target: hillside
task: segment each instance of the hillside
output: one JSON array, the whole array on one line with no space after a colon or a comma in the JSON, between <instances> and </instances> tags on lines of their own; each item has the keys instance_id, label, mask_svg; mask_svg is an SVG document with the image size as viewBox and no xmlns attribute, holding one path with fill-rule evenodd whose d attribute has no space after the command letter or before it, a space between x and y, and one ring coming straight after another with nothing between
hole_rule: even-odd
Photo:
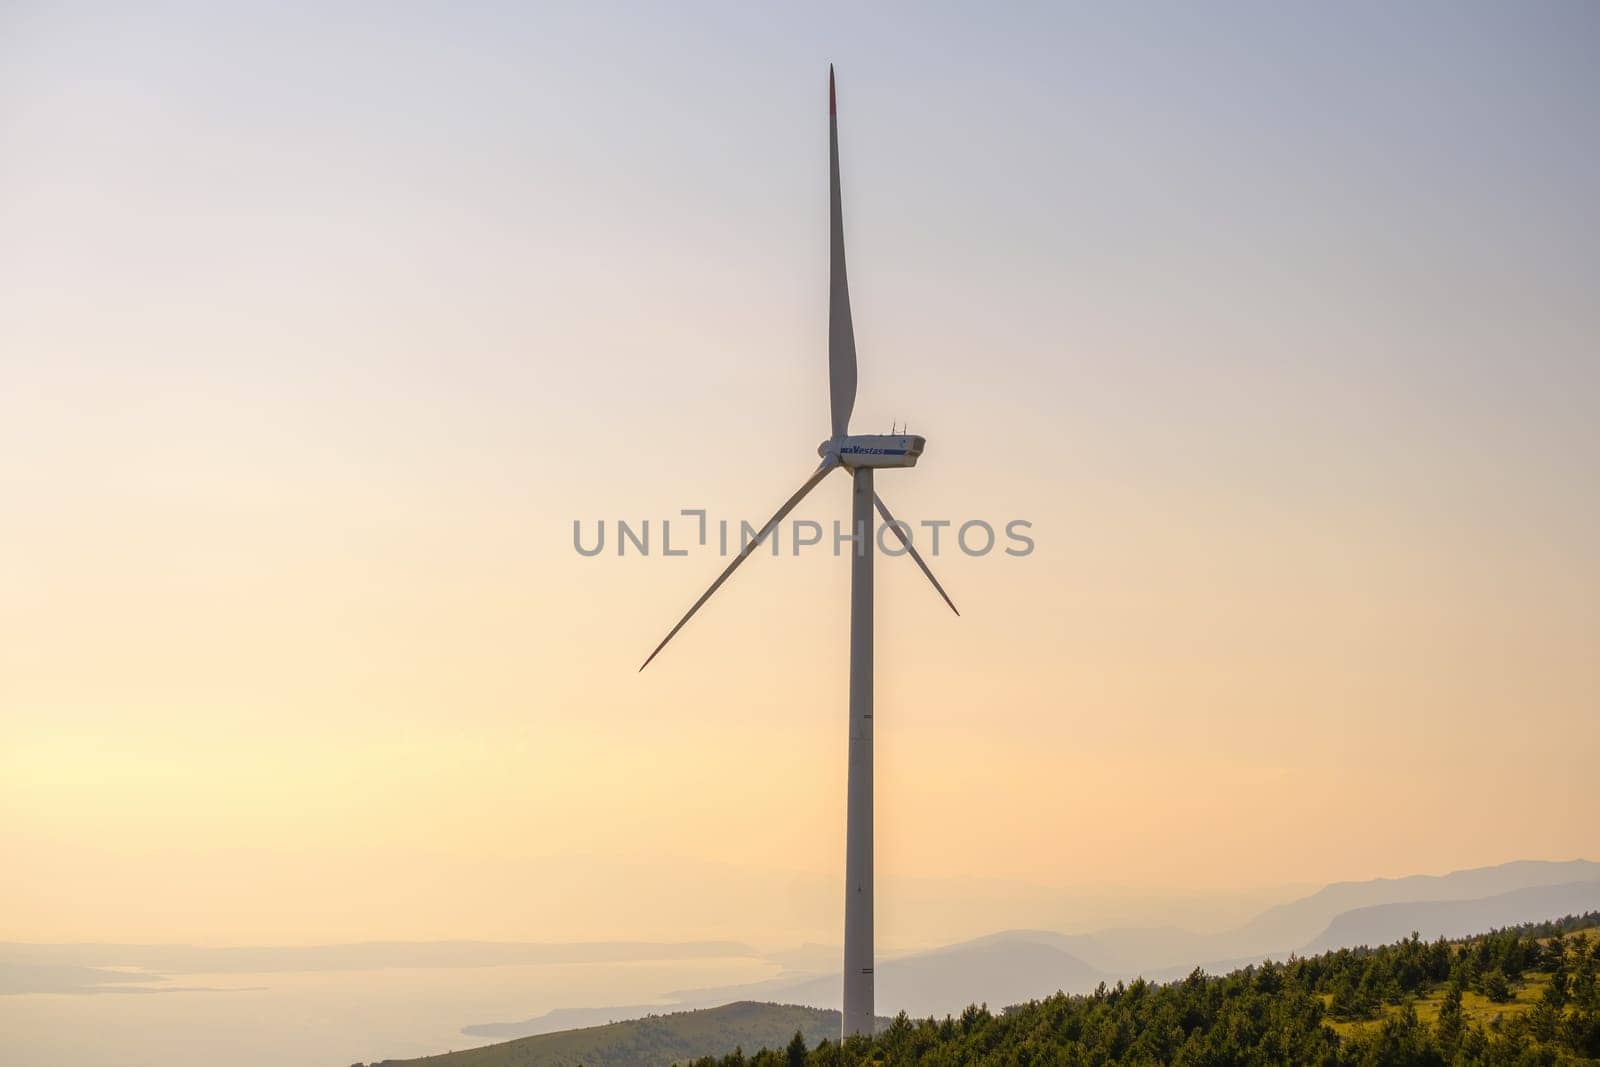
<instances>
[{"instance_id":1,"label":"hillside","mask_svg":"<svg viewBox=\"0 0 1600 1067\"><path fill-rule=\"evenodd\" d=\"M1414 1065L1418 1067L1600 1064L1600 912L1452 941L1410 938L1376 949L1350 949L1244 968L1219 978L1196 970L1185 979L1159 986L1141 980L1076 996L1060 994L993 1012L970 1006L959 1017L914 1021L902 1014L873 1038L818 1045L804 1057L808 1067L988 1064L1011 1067L1039 1064L1200 1064ZM691 1067L793 1067L801 1061L793 1049L701 1059Z\"/></svg>"},{"instance_id":2,"label":"hillside","mask_svg":"<svg viewBox=\"0 0 1600 1067\"><path fill-rule=\"evenodd\" d=\"M693 1067L852 1067L859 1065L1054 1064L1279 1064L1552 1065L1600 1064L1600 912L1552 922L1532 924L1455 941L1409 938L1375 949L1347 949L1240 969L1218 978L1199 971L1163 986L1139 980L1083 995L1056 994L996 1011L974 1006L939 1020L898 1016L873 1038L837 1043L838 1014L750 1003L539 1037L405 1063L433 1067L538 1067L664 1065L676 1058L694 1058ZM724 1042L717 1053L681 1053L678 1049ZM792 1039L797 1025L808 1047L803 1055Z\"/></svg>"},{"instance_id":3,"label":"hillside","mask_svg":"<svg viewBox=\"0 0 1600 1067\"><path fill-rule=\"evenodd\" d=\"M810 1046L839 1035L841 1013L798 1006L741 1002L714 1008L682 1012L522 1038L507 1042L417 1059L381 1061L383 1067L507 1067L665 1067L679 1061L726 1053L736 1048L784 1047L798 1030Z\"/></svg>"}]
</instances>

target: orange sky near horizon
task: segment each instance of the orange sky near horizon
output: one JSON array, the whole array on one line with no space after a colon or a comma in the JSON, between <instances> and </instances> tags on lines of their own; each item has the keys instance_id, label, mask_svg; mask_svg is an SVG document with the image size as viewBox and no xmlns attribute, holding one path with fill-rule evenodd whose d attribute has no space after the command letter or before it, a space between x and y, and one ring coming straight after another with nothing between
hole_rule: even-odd
<instances>
[{"instance_id":1,"label":"orange sky near horizon","mask_svg":"<svg viewBox=\"0 0 1600 1067\"><path fill-rule=\"evenodd\" d=\"M952 618L907 559L877 563L879 935L888 946L933 943L1035 919L1066 929L1138 918L1106 901L1045 913L1045 891L1150 894L1149 917L1222 923L1226 904L1180 905L1167 898L1600 854L1600 486L1597 148L1565 135L1595 117L1594 70L1561 47L1559 24L1507 40L1487 8L1441 29L1405 12L1358 77L1317 52L1315 28L1264 14L1254 44L1081 13L1036 31L1100 57L1067 71L1016 25L989 27L956 72L947 50L973 28L946 12L908 42L885 15L866 17L848 48L728 9L670 37L647 10L620 31L567 11L558 35L506 12L311 27L306 14L196 15L171 35L119 14L92 37L67 14L20 17L0 49L0 848L0 939L277 942L456 937L836 939L843 858L848 563L825 552L753 558L643 675L636 666L722 566L714 554L579 557L571 523L665 518L687 507L759 522L805 478L826 425L826 61L836 59L862 433L906 421L930 443L916 470L880 474L878 488L901 518L1032 522L1033 554L930 559L963 614ZM830 526L849 498L836 475L794 514Z\"/></svg>"}]
</instances>

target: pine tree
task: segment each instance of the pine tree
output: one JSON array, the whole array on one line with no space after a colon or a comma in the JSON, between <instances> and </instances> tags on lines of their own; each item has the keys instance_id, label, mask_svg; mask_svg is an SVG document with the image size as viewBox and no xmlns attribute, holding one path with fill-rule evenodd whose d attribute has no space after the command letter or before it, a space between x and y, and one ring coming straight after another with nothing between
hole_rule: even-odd
<instances>
[{"instance_id":1,"label":"pine tree","mask_svg":"<svg viewBox=\"0 0 1600 1067\"><path fill-rule=\"evenodd\" d=\"M803 1033L797 1029L786 1049L788 1067L805 1067L808 1051L807 1044Z\"/></svg>"},{"instance_id":2,"label":"pine tree","mask_svg":"<svg viewBox=\"0 0 1600 1067\"><path fill-rule=\"evenodd\" d=\"M1600 998L1597 998L1596 961L1590 950L1588 939L1580 933L1573 941L1573 947L1575 959L1569 991L1571 999L1580 1010L1593 1011L1600 1007Z\"/></svg>"},{"instance_id":3,"label":"pine tree","mask_svg":"<svg viewBox=\"0 0 1600 1067\"><path fill-rule=\"evenodd\" d=\"M1460 1043L1464 1026L1464 1017L1462 1005L1463 987L1461 983L1452 980L1441 1006L1437 1023L1437 1029L1440 1041L1447 1049L1453 1049Z\"/></svg>"},{"instance_id":4,"label":"pine tree","mask_svg":"<svg viewBox=\"0 0 1600 1067\"><path fill-rule=\"evenodd\" d=\"M1483 994L1496 1003L1505 1003L1512 999L1512 994L1506 974L1500 967L1496 966L1484 974L1482 980Z\"/></svg>"}]
</instances>

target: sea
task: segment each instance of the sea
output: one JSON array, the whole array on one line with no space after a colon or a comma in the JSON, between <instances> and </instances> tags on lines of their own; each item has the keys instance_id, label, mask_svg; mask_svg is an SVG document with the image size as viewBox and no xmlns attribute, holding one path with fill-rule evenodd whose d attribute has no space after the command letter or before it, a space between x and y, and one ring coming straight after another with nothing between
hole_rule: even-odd
<instances>
[{"instance_id":1,"label":"sea","mask_svg":"<svg viewBox=\"0 0 1600 1067\"><path fill-rule=\"evenodd\" d=\"M670 991L746 983L774 977L779 968L769 960L744 956L656 961L341 970L164 974L81 992L0 994L0 1062L9 1067L334 1067L430 1055L496 1041L462 1034L464 1025L521 1021L553 1010L630 1005L618 1018L636 1015L638 1005L659 1005L662 1011L674 1010Z\"/></svg>"}]
</instances>

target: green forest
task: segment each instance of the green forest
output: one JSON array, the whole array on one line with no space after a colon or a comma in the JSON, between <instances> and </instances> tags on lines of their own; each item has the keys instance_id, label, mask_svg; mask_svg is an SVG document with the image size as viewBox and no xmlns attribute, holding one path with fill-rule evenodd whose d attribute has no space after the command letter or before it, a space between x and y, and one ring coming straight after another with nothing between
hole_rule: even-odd
<instances>
[{"instance_id":1,"label":"green forest","mask_svg":"<svg viewBox=\"0 0 1600 1067\"><path fill-rule=\"evenodd\" d=\"M874 1037L809 1045L799 1032L786 1048L697 1059L691 1067L854 1067L871 1064L1107 1065L1396 1065L1548 1065L1600 1063L1600 1001L1595 978L1600 955L1600 912L1531 924L1455 941L1409 939L1377 948L1363 947L1247 967L1219 977L1196 970L1184 979L1161 985L1138 980L1082 995L1060 994L993 1012L984 1006L970 1006L958 1017L914 1020L901 1013Z\"/></svg>"}]
</instances>

